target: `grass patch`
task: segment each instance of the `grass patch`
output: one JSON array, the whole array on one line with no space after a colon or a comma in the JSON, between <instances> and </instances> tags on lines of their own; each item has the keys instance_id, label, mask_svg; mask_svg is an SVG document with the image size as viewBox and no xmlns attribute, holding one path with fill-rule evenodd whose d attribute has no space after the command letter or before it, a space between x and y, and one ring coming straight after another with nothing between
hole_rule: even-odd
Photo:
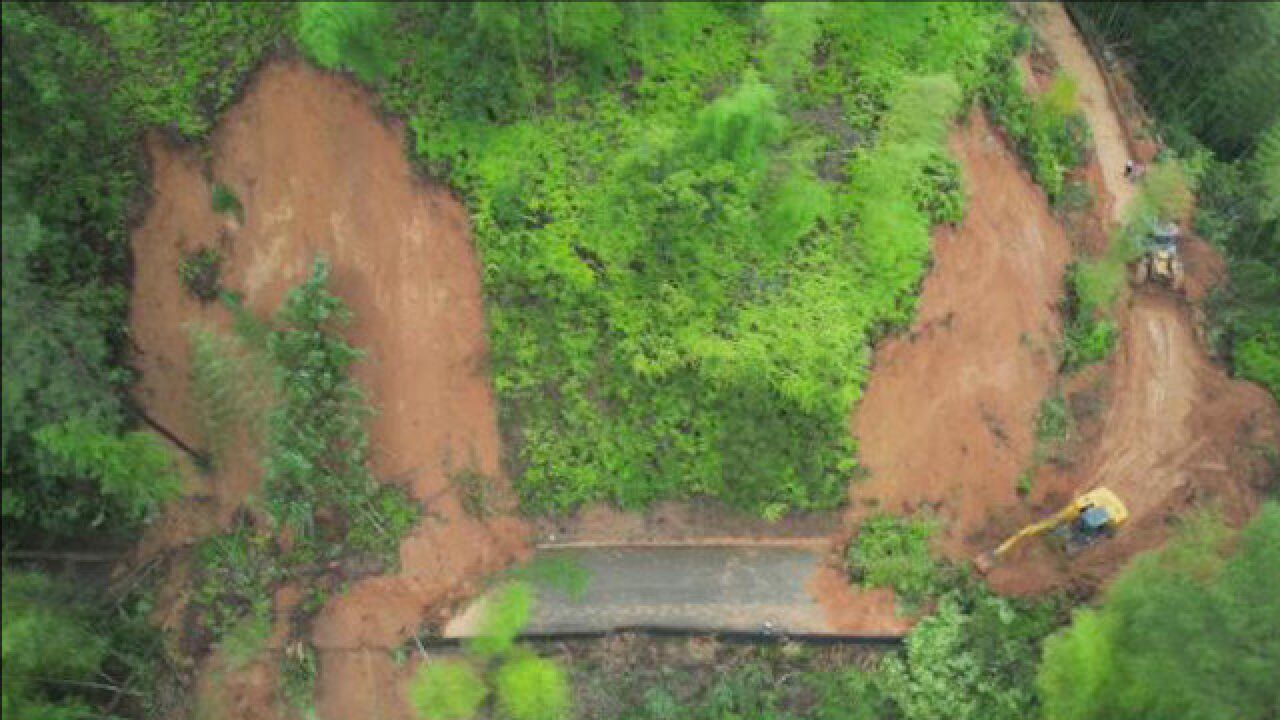
<instances>
[{"instance_id":1,"label":"grass patch","mask_svg":"<svg viewBox=\"0 0 1280 720\"><path fill-rule=\"evenodd\" d=\"M591 580L591 572L578 563L568 558L543 556L535 559L525 564L507 571L504 575L508 580L524 582L536 587L554 589L577 601L584 597Z\"/></svg>"}]
</instances>

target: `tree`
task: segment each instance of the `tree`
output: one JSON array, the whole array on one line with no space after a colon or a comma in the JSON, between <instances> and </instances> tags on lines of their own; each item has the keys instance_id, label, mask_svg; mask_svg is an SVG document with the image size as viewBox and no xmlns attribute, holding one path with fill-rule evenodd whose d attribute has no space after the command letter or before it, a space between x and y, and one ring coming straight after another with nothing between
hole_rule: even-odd
<instances>
[{"instance_id":1,"label":"tree","mask_svg":"<svg viewBox=\"0 0 1280 720\"><path fill-rule=\"evenodd\" d=\"M1237 536L1212 516L1189 522L1180 537L1164 549L1137 558L1112 585L1099 608L1078 613L1072 625L1047 642L1038 681L1047 720L1174 717L1189 720L1273 718L1280 705L1280 631L1280 504L1266 503L1255 519Z\"/></svg>"},{"instance_id":2,"label":"tree","mask_svg":"<svg viewBox=\"0 0 1280 720\"><path fill-rule=\"evenodd\" d=\"M483 679L471 664L465 661L447 661L428 662L420 666L409 688L410 702L420 717L426 720L468 720L476 714L488 695L488 691Z\"/></svg>"},{"instance_id":3,"label":"tree","mask_svg":"<svg viewBox=\"0 0 1280 720\"><path fill-rule=\"evenodd\" d=\"M388 54L387 36L391 28L390 9L378 2L313 2L300 5L296 39L312 59L325 68L350 70L363 82L373 83L394 70L394 60Z\"/></svg>"},{"instance_id":4,"label":"tree","mask_svg":"<svg viewBox=\"0 0 1280 720\"><path fill-rule=\"evenodd\" d=\"M2 610L3 653L0 660L2 713L5 718L41 718L49 720L70 720L93 716L88 702L77 694L79 690L93 687L94 676L107 651L106 643L94 634L83 616L72 607L62 602L61 589L43 575L14 571L6 567L3 573Z\"/></svg>"},{"instance_id":5,"label":"tree","mask_svg":"<svg viewBox=\"0 0 1280 720\"><path fill-rule=\"evenodd\" d=\"M562 669L553 661L528 654L520 653L508 661L497 671L494 682L499 706L511 720L560 720L565 717L570 705L570 693L567 679Z\"/></svg>"}]
</instances>

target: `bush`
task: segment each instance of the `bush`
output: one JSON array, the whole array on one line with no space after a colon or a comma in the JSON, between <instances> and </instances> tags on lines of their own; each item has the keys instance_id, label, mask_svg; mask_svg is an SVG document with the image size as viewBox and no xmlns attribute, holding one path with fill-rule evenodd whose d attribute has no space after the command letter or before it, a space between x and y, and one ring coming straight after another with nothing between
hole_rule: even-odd
<instances>
[{"instance_id":1,"label":"bush","mask_svg":"<svg viewBox=\"0 0 1280 720\"><path fill-rule=\"evenodd\" d=\"M83 695L83 688L92 686L109 649L104 639L96 635L81 610L65 603L66 592L43 575L16 571L4 568L2 593L3 657L1 661L3 709L6 717L69 719L91 715L90 703Z\"/></svg>"},{"instance_id":2,"label":"bush","mask_svg":"<svg viewBox=\"0 0 1280 720\"><path fill-rule=\"evenodd\" d=\"M425 720L469 720L474 717L487 697L488 692L483 679L471 664L465 661L453 661L446 660L425 663L419 667L409 687L410 702L419 717Z\"/></svg>"},{"instance_id":3,"label":"bush","mask_svg":"<svg viewBox=\"0 0 1280 720\"><path fill-rule=\"evenodd\" d=\"M512 720L560 720L568 715L571 700L569 684L562 669L552 661L530 655L518 655L505 663L497 672L495 678L495 689L498 705L504 714Z\"/></svg>"},{"instance_id":4,"label":"bush","mask_svg":"<svg viewBox=\"0 0 1280 720\"><path fill-rule=\"evenodd\" d=\"M243 207L239 199L228 186L220 182L215 182L212 187L211 194L211 206L215 213L232 215L240 222L244 222L244 214Z\"/></svg>"},{"instance_id":5,"label":"bush","mask_svg":"<svg viewBox=\"0 0 1280 720\"><path fill-rule=\"evenodd\" d=\"M350 70L363 82L372 83L384 77L394 69L394 60L389 54L389 47L386 38L391 29L390 8L379 2L314 2L300 5L296 37L303 50L323 68Z\"/></svg>"},{"instance_id":6,"label":"bush","mask_svg":"<svg viewBox=\"0 0 1280 720\"><path fill-rule=\"evenodd\" d=\"M944 596L935 614L920 621L905 640L905 653L885 658L874 681L888 704L897 713L884 715L912 720L1018 720L1036 716L1035 673L1040 641L1053 627L1057 609L1052 603L1034 604L1005 599L980 590Z\"/></svg>"},{"instance_id":7,"label":"bush","mask_svg":"<svg viewBox=\"0 0 1280 720\"><path fill-rule=\"evenodd\" d=\"M847 551L846 562L855 581L867 587L890 587L907 606L914 606L936 588L938 576L937 565L931 555L928 541L937 528L933 522L919 519L908 519L887 515L876 515L863 522Z\"/></svg>"},{"instance_id":8,"label":"bush","mask_svg":"<svg viewBox=\"0 0 1280 720\"><path fill-rule=\"evenodd\" d=\"M198 577L191 602L201 627L216 641L222 641L231 635L232 655L241 659L251 652L256 631L264 622L269 629L272 618L272 595L276 582L284 576L276 560L278 551L270 537L257 533L247 522L240 521L232 530L204 541L196 550Z\"/></svg>"},{"instance_id":9,"label":"bush","mask_svg":"<svg viewBox=\"0 0 1280 720\"><path fill-rule=\"evenodd\" d=\"M218 298L221 292L220 275L222 257L220 252L213 248L207 247L186 255L179 265L179 276L186 290L203 303L208 303Z\"/></svg>"}]
</instances>

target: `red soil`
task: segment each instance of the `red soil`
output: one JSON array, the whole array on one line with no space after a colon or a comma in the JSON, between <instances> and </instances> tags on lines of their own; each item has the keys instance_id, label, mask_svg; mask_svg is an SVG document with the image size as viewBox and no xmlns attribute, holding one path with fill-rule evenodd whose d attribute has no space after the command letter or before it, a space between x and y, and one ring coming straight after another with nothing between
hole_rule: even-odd
<instances>
[{"instance_id":1,"label":"red soil","mask_svg":"<svg viewBox=\"0 0 1280 720\"><path fill-rule=\"evenodd\" d=\"M226 313L215 305L200 307L179 285L177 269L182 253L218 241L224 253L223 278L227 287L244 293L247 305L261 316L273 312L288 289L306 277L313 257L325 254L333 265L332 288L355 312L346 338L369 354L354 370L377 412L370 426L373 471L382 481L400 483L425 507L422 521L401 546L399 574L362 579L329 603L315 620L312 639L321 657L317 699L321 717L368 716L370 689L386 675L348 672L355 656L390 661L386 649L400 644L437 609L525 551L527 527L510 517L480 523L464 513L447 480L450 473L467 467L491 477L505 493L493 399L485 370L487 354L478 262L469 238L466 211L446 192L417 181L404 155L401 130L379 120L370 97L344 80L292 63L275 63L260 71L242 102L230 111L213 135L210 174L236 192L246 211L243 227L230 227L210 209L210 185L196 156L154 139L148 144L155 173L155 200L134 238L136 271L132 326L142 378L137 395L148 411L191 443L198 444L186 410L188 361L183 324L196 319L226 326ZM240 451L219 472L192 481L201 486L169 516L148 544L160 550L215 531L258 486L261 473L251 455ZM258 693L244 692L227 712L238 717L269 715Z\"/></svg>"},{"instance_id":2,"label":"red soil","mask_svg":"<svg viewBox=\"0 0 1280 720\"><path fill-rule=\"evenodd\" d=\"M938 545L947 555L959 558L971 554L966 538L982 527L992 509L1016 502L1016 476L1027 466L1034 444L1031 428L1039 404L1056 379L1055 340L1061 335L1057 307L1070 248L1062 228L1051 214L1044 194L1032 183L1015 156L979 112L952 136L951 147L963 168L970 199L967 214L959 228L939 230L934 237L934 267L924 282L917 319L907 334L887 340L876 350L870 384L851 421L861 460L872 476L850 489L855 519L879 509L899 514L929 507L943 522Z\"/></svg>"}]
</instances>

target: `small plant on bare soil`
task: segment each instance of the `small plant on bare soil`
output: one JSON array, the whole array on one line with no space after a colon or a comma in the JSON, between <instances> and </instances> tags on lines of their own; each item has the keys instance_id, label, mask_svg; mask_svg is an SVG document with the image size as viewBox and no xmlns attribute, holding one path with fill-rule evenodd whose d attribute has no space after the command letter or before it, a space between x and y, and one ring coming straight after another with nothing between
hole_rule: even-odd
<instances>
[{"instance_id":1,"label":"small plant on bare soil","mask_svg":"<svg viewBox=\"0 0 1280 720\"><path fill-rule=\"evenodd\" d=\"M203 303L207 303L217 299L221 291L221 264L223 259L221 253L214 248L206 247L185 255L179 266L179 275L184 286L188 292Z\"/></svg>"},{"instance_id":2,"label":"small plant on bare soil","mask_svg":"<svg viewBox=\"0 0 1280 720\"><path fill-rule=\"evenodd\" d=\"M215 182L212 187L211 196L211 206L216 213L234 216L238 222L243 222L244 218L243 207L239 199L228 186L220 182Z\"/></svg>"},{"instance_id":3,"label":"small plant on bare soil","mask_svg":"<svg viewBox=\"0 0 1280 720\"><path fill-rule=\"evenodd\" d=\"M493 515L496 510L494 506L495 499L492 479L483 474L471 469L464 469L451 475L450 480L457 491L464 511L473 518L485 519Z\"/></svg>"}]
</instances>

